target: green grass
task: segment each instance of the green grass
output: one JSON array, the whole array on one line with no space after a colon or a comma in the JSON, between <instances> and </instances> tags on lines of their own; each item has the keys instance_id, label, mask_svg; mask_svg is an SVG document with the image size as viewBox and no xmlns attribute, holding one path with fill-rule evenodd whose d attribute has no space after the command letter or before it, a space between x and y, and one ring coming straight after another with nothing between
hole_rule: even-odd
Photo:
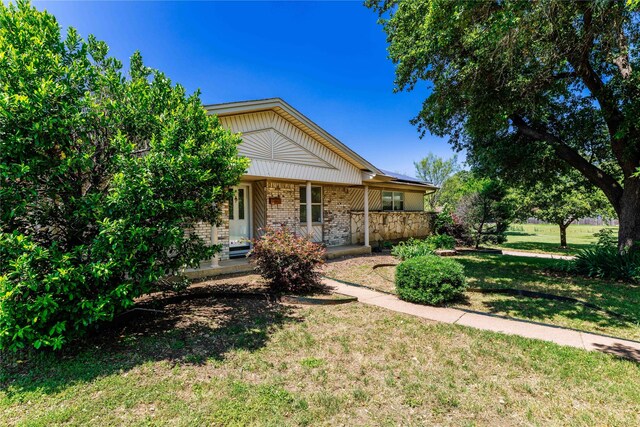
<instances>
[{"instance_id":1,"label":"green grass","mask_svg":"<svg viewBox=\"0 0 640 427\"><path fill-rule=\"evenodd\" d=\"M535 298L466 292L466 300L457 304L461 307L547 323L638 340L640 340L640 286L606 280L572 276L554 272L554 267L561 261L541 258L483 254L475 255L457 256L456 260L463 263L470 287L489 288L511 288L535 291L576 298L592 303L602 308L624 315L634 321L621 319L602 312L571 303Z\"/></svg>"},{"instance_id":2,"label":"green grass","mask_svg":"<svg viewBox=\"0 0 640 427\"><path fill-rule=\"evenodd\" d=\"M586 225L570 225L567 229L567 240L568 248L564 249L560 247L560 234L558 225L546 224L513 224L507 233L508 241L498 246L500 247L513 250L560 254L573 255L579 250L587 247L591 244L596 242L596 238L592 235L603 228L611 228L617 232L617 227L598 226Z\"/></svg>"},{"instance_id":3,"label":"green grass","mask_svg":"<svg viewBox=\"0 0 640 427\"><path fill-rule=\"evenodd\" d=\"M0 423L8 425L160 425L183 426L216 425L597 425L623 426L640 424L640 365L604 354L557 346L551 343L481 331L454 325L436 324L357 303L340 306L303 308L237 300L209 299L169 306L167 317L142 317L111 331L104 331L60 355L44 354L30 361L4 360L0 377Z\"/></svg>"},{"instance_id":4,"label":"green grass","mask_svg":"<svg viewBox=\"0 0 640 427\"><path fill-rule=\"evenodd\" d=\"M640 340L640 286L606 280L595 279L558 273L554 268L563 260L516 256L483 254L455 256L464 266L469 286L483 288L508 288L528 290L576 298L589 302L607 310L621 314L629 319L622 319L603 312L567 302L507 295L465 292L463 299L453 304L457 307L502 315L631 339ZM325 274L333 278L363 285L386 292L395 293L395 267L384 267L373 270L372 265L399 262L392 257L361 257L331 262L325 268Z\"/></svg>"}]
</instances>

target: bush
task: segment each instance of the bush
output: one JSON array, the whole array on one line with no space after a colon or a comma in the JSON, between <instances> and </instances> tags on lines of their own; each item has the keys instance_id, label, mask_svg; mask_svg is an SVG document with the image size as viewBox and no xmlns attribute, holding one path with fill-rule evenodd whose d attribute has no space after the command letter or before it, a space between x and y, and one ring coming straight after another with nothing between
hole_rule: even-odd
<instances>
[{"instance_id":1,"label":"bush","mask_svg":"<svg viewBox=\"0 0 640 427\"><path fill-rule=\"evenodd\" d=\"M423 304L438 305L459 297L464 291L466 287L466 280L463 266L457 261L447 258L443 258L433 255L427 255L409 259L399 264L396 271L396 289L399 297L404 300Z\"/></svg>"},{"instance_id":2,"label":"bush","mask_svg":"<svg viewBox=\"0 0 640 427\"><path fill-rule=\"evenodd\" d=\"M434 234L436 235L429 236L426 240L434 245L435 249L448 249L450 250L455 249L456 241L454 237L444 234Z\"/></svg>"},{"instance_id":3,"label":"bush","mask_svg":"<svg viewBox=\"0 0 640 427\"><path fill-rule=\"evenodd\" d=\"M272 290L279 292L291 292L298 293L312 290L321 286L321 275L318 268L324 261L325 250L322 246L312 242L306 238L297 235L284 228L275 230L268 228L262 238L255 240L253 249L250 254L254 258L257 265L257 272L267 280Z\"/></svg>"},{"instance_id":4,"label":"bush","mask_svg":"<svg viewBox=\"0 0 640 427\"><path fill-rule=\"evenodd\" d=\"M447 235L453 238L458 246L471 246L473 243L473 239L467 228L465 226L457 216L451 212L442 212L436 216L434 223L434 230L437 235Z\"/></svg>"},{"instance_id":5,"label":"bush","mask_svg":"<svg viewBox=\"0 0 640 427\"><path fill-rule=\"evenodd\" d=\"M402 260L405 260L413 258L432 254L435 249L434 245L432 243L425 240L411 238L406 241L400 242L392 248L391 254Z\"/></svg>"},{"instance_id":6,"label":"bush","mask_svg":"<svg viewBox=\"0 0 640 427\"><path fill-rule=\"evenodd\" d=\"M583 274L591 277L606 278L631 282L640 282L640 251L636 250L627 250L620 253L617 247L617 241L613 235L612 229L603 229L594 235L598 237L598 241L594 247L581 250L578 252L574 260L570 261L568 271L574 273Z\"/></svg>"},{"instance_id":7,"label":"bush","mask_svg":"<svg viewBox=\"0 0 640 427\"><path fill-rule=\"evenodd\" d=\"M207 115L197 94L187 96L183 87L174 84L163 74L145 66L139 54L134 54L126 72L118 60L108 57L107 45L90 36L86 42L70 27L64 40L55 18L22 2L6 5L0 3L0 231L0 350L19 350L25 348L57 349L88 332L97 322L106 321L133 304L135 298L159 289L160 280L189 266L195 267L221 249L184 230L199 221L218 222L220 209L249 163L236 152L241 138L224 129L217 118Z\"/></svg>"},{"instance_id":8,"label":"bush","mask_svg":"<svg viewBox=\"0 0 640 427\"><path fill-rule=\"evenodd\" d=\"M395 256L402 260L433 254L436 249L454 249L456 241L453 237L446 235L432 235L422 240L411 238L406 241L400 242L395 246L393 248L391 252L393 256Z\"/></svg>"}]
</instances>

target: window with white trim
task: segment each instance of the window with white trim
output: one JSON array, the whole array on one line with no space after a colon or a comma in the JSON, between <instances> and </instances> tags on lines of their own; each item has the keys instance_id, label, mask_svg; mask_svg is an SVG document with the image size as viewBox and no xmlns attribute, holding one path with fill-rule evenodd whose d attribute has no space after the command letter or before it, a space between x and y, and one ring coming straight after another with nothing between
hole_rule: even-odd
<instances>
[{"instance_id":1,"label":"window with white trim","mask_svg":"<svg viewBox=\"0 0 640 427\"><path fill-rule=\"evenodd\" d=\"M400 211L404 210L404 192L386 191L382 191L382 203L383 211Z\"/></svg>"},{"instance_id":2,"label":"window with white trim","mask_svg":"<svg viewBox=\"0 0 640 427\"><path fill-rule=\"evenodd\" d=\"M322 187L318 186L311 186L311 205L312 223L322 223ZM306 224L307 220L306 188L306 186L301 186L299 194L300 198L300 220L301 224Z\"/></svg>"}]
</instances>

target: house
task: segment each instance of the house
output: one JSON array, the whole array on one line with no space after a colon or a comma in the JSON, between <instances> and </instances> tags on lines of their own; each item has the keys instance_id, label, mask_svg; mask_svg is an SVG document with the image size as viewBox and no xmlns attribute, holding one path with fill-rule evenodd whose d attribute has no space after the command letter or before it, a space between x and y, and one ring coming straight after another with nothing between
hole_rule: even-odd
<instances>
[{"instance_id":1,"label":"house","mask_svg":"<svg viewBox=\"0 0 640 427\"><path fill-rule=\"evenodd\" d=\"M424 210L424 195L437 187L411 177L393 173L377 168L281 99L269 99L210 105L205 106L208 112L219 117L223 125L235 132L241 132L243 141L239 146L239 153L251 159L250 166L235 190L235 196L223 209L222 224L216 228L204 223L197 224L195 230L204 240L223 244L223 252L218 255L220 260L242 256L250 249L250 241L266 226L284 226L330 247L352 245L360 245L364 251L370 251L370 242L425 236L430 233L432 215Z\"/></svg>"}]
</instances>

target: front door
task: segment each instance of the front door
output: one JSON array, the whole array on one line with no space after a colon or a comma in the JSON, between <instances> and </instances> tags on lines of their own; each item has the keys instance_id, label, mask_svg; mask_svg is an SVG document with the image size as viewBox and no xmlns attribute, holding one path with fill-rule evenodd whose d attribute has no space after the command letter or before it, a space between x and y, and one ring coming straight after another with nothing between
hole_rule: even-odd
<instances>
[{"instance_id":1,"label":"front door","mask_svg":"<svg viewBox=\"0 0 640 427\"><path fill-rule=\"evenodd\" d=\"M250 248L250 241L249 194L249 185L241 185L234 188L234 195L229 204L229 257L246 255Z\"/></svg>"}]
</instances>

